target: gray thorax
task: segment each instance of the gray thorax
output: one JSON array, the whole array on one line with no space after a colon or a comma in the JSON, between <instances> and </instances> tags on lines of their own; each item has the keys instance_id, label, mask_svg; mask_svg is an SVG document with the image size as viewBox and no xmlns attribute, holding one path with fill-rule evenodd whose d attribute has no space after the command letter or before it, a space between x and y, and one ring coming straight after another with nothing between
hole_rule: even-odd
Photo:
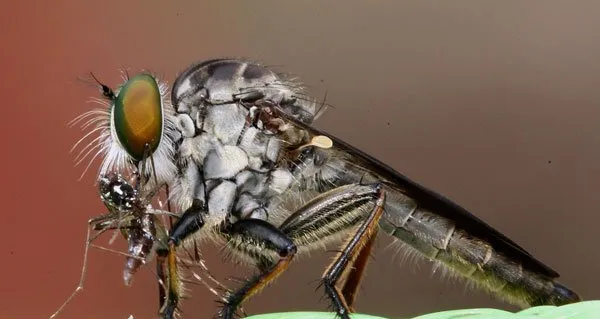
<instances>
[{"instance_id":1,"label":"gray thorax","mask_svg":"<svg viewBox=\"0 0 600 319\"><path fill-rule=\"evenodd\" d=\"M263 67L237 60L215 60L193 66L184 72L173 85L172 99L176 114L175 126L179 135L175 139L175 159L179 172L174 181L175 199L182 207L189 206L194 199L199 199L208 205L209 214L222 220L230 213L234 220L240 218L256 218L267 220L272 200L287 190L302 172L296 163L282 160L284 148L289 147L289 141L282 140L279 130L290 129L277 126L281 123L262 116L260 108L253 107L252 103L257 100L269 101L300 121L311 123L314 109L302 100L296 99L294 88L290 83L282 81L275 73Z\"/></svg>"}]
</instances>

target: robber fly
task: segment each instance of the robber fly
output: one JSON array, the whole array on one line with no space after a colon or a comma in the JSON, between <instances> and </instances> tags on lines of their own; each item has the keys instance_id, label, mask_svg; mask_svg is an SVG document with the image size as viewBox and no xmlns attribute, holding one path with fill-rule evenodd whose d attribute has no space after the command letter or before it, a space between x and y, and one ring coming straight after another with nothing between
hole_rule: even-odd
<instances>
[{"instance_id":1,"label":"robber fly","mask_svg":"<svg viewBox=\"0 0 600 319\"><path fill-rule=\"evenodd\" d=\"M167 234L167 276L177 277L174 255L183 247L198 238L221 241L232 256L256 266L258 273L245 281L237 290L227 293L219 314L223 318L233 318L241 305L282 274L298 255L332 242L342 242L341 250L322 276L322 287L340 318L349 318L377 234L380 229L420 255L498 297L518 306L559 305L580 301L577 294L556 281L559 275L511 240L463 208L440 195L412 181L385 164L332 135L311 126L323 109L304 94L301 85L288 77L251 61L236 59L215 59L192 65L179 75L172 86L169 101L154 76L144 73L130 79L116 92L107 95L109 105L99 112L103 124L98 144L104 156L100 173L134 171L146 182L140 189L140 196L150 197L162 187L171 189L169 198L180 215ZM172 318L180 298L175 287L166 285L169 308L161 304L163 318Z\"/></svg>"}]
</instances>

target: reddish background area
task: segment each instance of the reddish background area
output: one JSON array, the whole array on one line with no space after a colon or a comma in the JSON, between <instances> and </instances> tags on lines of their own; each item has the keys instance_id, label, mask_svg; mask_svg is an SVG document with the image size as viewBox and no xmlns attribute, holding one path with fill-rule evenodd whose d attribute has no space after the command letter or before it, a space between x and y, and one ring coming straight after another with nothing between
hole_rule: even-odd
<instances>
[{"instance_id":1,"label":"reddish background area","mask_svg":"<svg viewBox=\"0 0 600 319\"><path fill-rule=\"evenodd\" d=\"M10 1L0 11L2 124L1 189L3 212L0 318L47 318L75 287L80 272L87 219L103 212L94 183L97 164L78 182L84 166L75 167L69 149L83 135L78 128L67 128L67 122L93 106L85 102L98 91L78 79L93 71L103 82L117 86L120 68L150 69L172 83L177 73L193 62L225 55L254 58L299 76L317 98L328 92L328 102L334 105L316 124L377 157L417 181L455 200L509 236L562 274L562 281L588 299L600 299L598 232L600 201L600 43L598 39L600 4L596 1L559 2L401 1L311 1L211 2L205 1ZM404 316L465 307L511 307L432 274L428 263L401 263L387 238L380 239L359 299L358 310L374 314ZM149 267L137 274L133 287L125 288L121 278L124 257L93 249L85 289L61 315L66 318L154 318L157 305L156 282ZM319 277L333 253L317 253L294 264L281 279L246 306L250 313L292 310L325 310L328 303L320 301L322 291L314 292ZM202 287L196 287L183 307L186 318L209 318L216 312L215 298ZM204 249L208 264L219 276L240 275L242 270L223 264L215 247Z\"/></svg>"}]
</instances>

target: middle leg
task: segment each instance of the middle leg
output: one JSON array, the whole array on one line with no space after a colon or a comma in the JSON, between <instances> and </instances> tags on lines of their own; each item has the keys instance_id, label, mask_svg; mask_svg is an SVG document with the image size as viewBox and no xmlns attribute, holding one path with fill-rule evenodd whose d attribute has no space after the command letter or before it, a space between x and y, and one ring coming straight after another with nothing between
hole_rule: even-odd
<instances>
[{"instance_id":1,"label":"middle leg","mask_svg":"<svg viewBox=\"0 0 600 319\"><path fill-rule=\"evenodd\" d=\"M254 276L246 281L242 286L233 293L229 294L223 307L219 314L222 318L229 319L233 317L240 306L248 299L257 293L282 274L288 267L297 251L296 246L291 239L281 232L279 229L265 221L258 219L245 219L229 225L223 229L223 234L229 241L230 247L236 251L244 253L259 261L272 260L273 253L278 254L279 260L270 266L263 262L259 266L259 274Z\"/></svg>"},{"instance_id":2,"label":"middle leg","mask_svg":"<svg viewBox=\"0 0 600 319\"><path fill-rule=\"evenodd\" d=\"M375 236L379 219L383 213L384 194L380 184L362 185L350 184L333 189L314 198L288 217L279 228L265 221L254 219L241 220L222 229L222 235L229 243L228 249L254 260L259 268L259 274L246 281L244 285L234 293L229 295L220 315L227 319L232 319L238 306L278 277L289 266L297 247L309 249L311 245L319 245L330 239L337 238L355 228L354 234L346 243L345 247L328 269L322 280L327 294L332 301L336 311L341 317L347 319L365 268ZM336 286L347 269L348 279L340 291ZM273 253L278 253L279 261Z\"/></svg>"}]
</instances>

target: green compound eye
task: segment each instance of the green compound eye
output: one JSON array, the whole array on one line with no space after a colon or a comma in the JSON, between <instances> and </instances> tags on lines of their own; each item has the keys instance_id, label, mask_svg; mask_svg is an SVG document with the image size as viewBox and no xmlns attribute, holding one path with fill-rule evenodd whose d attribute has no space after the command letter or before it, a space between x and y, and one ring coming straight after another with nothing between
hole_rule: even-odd
<instances>
[{"instance_id":1,"label":"green compound eye","mask_svg":"<svg viewBox=\"0 0 600 319\"><path fill-rule=\"evenodd\" d=\"M163 113L160 93L157 82L152 76L145 74L140 74L127 81L120 91L114 102L113 117L113 126L117 134L119 141L129 155L136 160L140 161L144 159L144 152L147 151L146 157L150 156L157 148L161 139L163 126Z\"/></svg>"}]
</instances>

